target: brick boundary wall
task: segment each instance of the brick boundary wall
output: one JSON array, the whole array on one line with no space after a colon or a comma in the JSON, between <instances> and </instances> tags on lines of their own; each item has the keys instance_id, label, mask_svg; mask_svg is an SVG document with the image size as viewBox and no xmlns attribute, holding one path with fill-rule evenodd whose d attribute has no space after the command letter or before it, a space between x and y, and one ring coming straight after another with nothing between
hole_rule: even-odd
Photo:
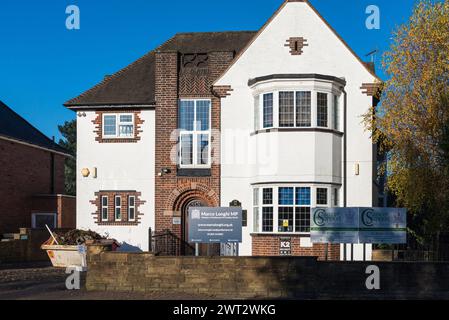
<instances>
[{"instance_id":1,"label":"brick boundary wall","mask_svg":"<svg viewBox=\"0 0 449 320\"><path fill-rule=\"evenodd\" d=\"M326 244L315 244L311 247L301 247L301 235L290 235L268 234L259 234L252 234L252 256L278 256L280 252L280 240L287 238L291 240L291 256L307 256L318 257L319 260L325 260L327 253L327 260L336 261L340 260L340 244L329 244L326 251Z\"/></svg>"},{"instance_id":2,"label":"brick boundary wall","mask_svg":"<svg viewBox=\"0 0 449 320\"><path fill-rule=\"evenodd\" d=\"M436 299L449 298L449 263L361 262L321 262L313 257L156 257L149 253L102 253L88 257L88 268L86 284L87 290L99 291L148 292L163 292L167 294L181 294L202 295L215 298L286 298L327 299L331 298L344 299ZM380 290L368 291L365 285L367 277L366 268L370 265L377 265L380 270Z\"/></svg>"}]
</instances>

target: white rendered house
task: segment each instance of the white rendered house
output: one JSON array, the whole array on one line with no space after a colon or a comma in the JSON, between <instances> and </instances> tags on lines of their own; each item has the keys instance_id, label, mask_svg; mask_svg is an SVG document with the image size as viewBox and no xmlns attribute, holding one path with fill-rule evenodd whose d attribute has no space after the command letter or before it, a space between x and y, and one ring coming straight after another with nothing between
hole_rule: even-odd
<instances>
[{"instance_id":1,"label":"white rendered house","mask_svg":"<svg viewBox=\"0 0 449 320\"><path fill-rule=\"evenodd\" d=\"M108 234L123 243L127 249L148 250L150 241L149 230L161 233L169 231L178 249L171 254L188 254L187 212L190 206L227 206L237 203L245 210L243 240L238 249L238 255L280 255L279 242L288 238L292 245L291 255L309 255L337 259L370 257L370 246L365 252L361 246L354 246L354 255L337 245L327 246L310 243L310 212L313 207L373 206L377 204L376 168L376 149L360 118L374 104L373 89L379 80L371 67L358 57L307 1L285 1L259 32L181 33L65 105L78 113L78 178L77 215L78 227ZM201 253L212 252L204 246Z\"/></svg>"}]
</instances>

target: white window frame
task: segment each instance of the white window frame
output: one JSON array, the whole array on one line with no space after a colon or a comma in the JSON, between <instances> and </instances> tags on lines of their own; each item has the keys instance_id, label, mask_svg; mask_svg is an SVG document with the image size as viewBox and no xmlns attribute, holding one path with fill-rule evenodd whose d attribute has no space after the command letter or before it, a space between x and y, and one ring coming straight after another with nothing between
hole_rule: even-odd
<instances>
[{"instance_id":1,"label":"white window frame","mask_svg":"<svg viewBox=\"0 0 449 320\"><path fill-rule=\"evenodd\" d=\"M332 190L337 189L340 194L340 188L329 184L307 184L295 183L290 184L265 185L261 184L253 186L252 190L253 194L253 218L254 216L254 208L259 207L259 215L258 220L259 230L253 229L254 233L266 234L287 235L291 234L300 235L310 235L310 232L296 232L296 207L310 207L310 215L312 215L313 208L322 207L320 208L332 207L331 198L328 196L335 191ZM293 232L279 232L279 207L293 207ZM294 196L293 205L279 205L279 188L285 188L293 188ZM273 207L273 232L263 231L263 207ZM310 205L296 205L296 188L310 188L310 192L311 200ZM317 205L317 188L327 189L327 205ZM269 205L263 205L263 189L268 189L273 189L273 204ZM254 201L254 189L258 189L259 204L257 206Z\"/></svg>"},{"instance_id":2,"label":"white window frame","mask_svg":"<svg viewBox=\"0 0 449 320\"><path fill-rule=\"evenodd\" d=\"M185 169L204 168L206 169L211 167L212 143L212 138L211 134L212 130L212 103L211 99L180 99L178 105L178 115L180 108L180 103L183 101L194 101L194 124L193 131L186 130L179 128L178 158L178 163L179 167ZM198 130L197 125L197 102L201 102L199 101L209 102L209 123L208 130ZM182 163L181 151L182 145L182 135L193 135L192 142L192 164L187 165ZM208 164L198 164L198 139L200 135L206 135L209 137L208 154Z\"/></svg>"},{"instance_id":3,"label":"white window frame","mask_svg":"<svg viewBox=\"0 0 449 320\"><path fill-rule=\"evenodd\" d=\"M57 213L52 213L40 212L38 213L32 213L32 224L31 222L32 229L36 229L36 217L39 216L53 216L54 220L54 225L56 229L58 227L57 222Z\"/></svg>"},{"instance_id":4,"label":"white window frame","mask_svg":"<svg viewBox=\"0 0 449 320\"><path fill-rule=\"evenodd\" d=\"M334 121L335 118L334 113L334 97L336 95L339 103L338 108L338 119L341 120L341 105L340 98L341 94L334 90L329 91L325 89L321 89L309 87L302 88L300 87L291 88L288 87L284 88L276 88L276 90L270 90L262 92L258 94L259 100L259 113L258 117L259 121L259 129L253 129L256 131L260 130L279 129L324 129L339 131L340 128L336 128ZM293 92L294 98L294 126L284 127L280 127L279 118L279 92ZM310 115L311 117L310 126L297 126L297 92L310 92ZM273 125L269 127L264 127L264 111L263 102L265 94L273 94ZM327 94L327 126L318 126L318 93ZM257 116L254 113L254 118Z\"/></svg>"},{"instance_id":5,"label":"white window frame","mask_svg":"<svg viewBox=\"0 0 449 320\"><path fill-rule=\"evenodd\" d=\"M133 139L135 135L135 117L134 113L103 113L102 118L102 138L107 139ZM132 134L129 136L122 136L121 137L119 127L120 129L120 125L128 124L129 125L131 123L127 122L120 122L120 116L131 116L132 118L132 128L133 126ZM116 120L116 134L114 135L109 135L105 133L105 117L107 116L115 116Z\"/></svg>"},{"instance_id":6,"label":"white window frame","mask_svg":"<svg viewBox=\"0 0 449 320\"><path fill-rule=\"evenodd\" d=\"M108 222L109 220L109 197L107 196L101 196L101 213L100 211L101 217L101 221L104 222ZM106 209L106 218L104 218L103 211L104 213L104 209ZM106 199L106 205L105 207L103 200Z\"/></svg>"},{"instance_id":7,"label":"white window frame","mask_svg":"<svg viewBox=\"0 0 449 320\"><path fill-rule=\"evenodd\" d=\"M128 221L135 221L136 219L136 197L134 195L130 195L129 197L128 195ZM131 218L131 209L135 210L134 211L134 216L135 217ZM134 199L133 200L134 205L130 205L131 202L130 199Z\"/></svg>"},{"instance_id":8,"label":"white window frame","mask_svg":"<svg viewBox=\"0 0 449 320\"><path fill-rule=\"evenodd\" d=\"M114 217L116 222L121 222L122 220L122 211L121 213L122 205L122 197L120 195L116 195L114 198ZM117 209L119 209L120 214L120 218L117 218ZM120 199L120 204L118 207L117 204L117 199Z\"/></svg>"}]
</instances>

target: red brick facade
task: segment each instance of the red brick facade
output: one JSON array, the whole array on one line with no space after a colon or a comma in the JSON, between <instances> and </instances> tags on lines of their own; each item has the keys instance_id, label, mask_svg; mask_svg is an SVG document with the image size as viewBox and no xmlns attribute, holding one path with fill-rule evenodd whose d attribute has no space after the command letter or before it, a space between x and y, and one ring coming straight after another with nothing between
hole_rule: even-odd
<instances>
[{"instance_id":1,"label":"red brick facade","mask_svg":"<svg viewBox=\"0 0 449 320\"><path fill-rule=\"evenodd\" d=\"M97 117L91 122L96 126L94 132L96 136L95 140L100 143L137 143L141 139L140 135L142 131L141 127L144 122L145 121L141 119L139 110L112 110L110 111L97 111L96 113ZM134 138L103 138L103 115L108 113L113 114L134 114Z\"/></svg>"},{"instance_id":2,"label":"red brick facade","mask_svg":"<svg viewBox=\"0 0 449 320\"><path fill-rule=\"evenodd\" d=\"M64 194L64 165L65 157L58 154L54 154L54 173L52 173L52 153L45 150L6 140L0 139L0 234L4 233L17 232L18 228L24 227L31 228L31 215L33 208L33 197L42 194ZM56 213L57 208L55 207L53 212Z\"/></svg>"},{"instance_id":3,"label":"red brick facade","mask_svg":"<svg viewBox=\"0 0 449 320\"><path fill-rule=\"evenodd\" d=\"M276 256L280 255L280 244L281 238L291 238L291 255L296 256L314 256L319 257L320 260L325 260L326 256L326 244L315 244L310 248L303 248L300 244L300 235L290 235L286 236L270 234L254 234L252 237L252 256ZM335 261L340 259L340 245L328 245L327 252L327 259Z\"/></svg>"},{"instance_id":4,"label":"red brick facade","mask_svg":"<svg viewBox=\"0 0 449 320\"><path fill-rule=\"evenodd\" d=\"M181 217L185 205L192 200L199 200L210 206L220 206L220 165L212 161L220 157L220 137L216 135L212 138L211 144L212 152L211 158L212 162L210 173L205 176L178 176L178 167L171 159L173 149L176 145L177 141L173 134L178 127L178 100L185 98L202 98L211 99L211 131L220 130L220 98L212 93L212 83L225 69L231 62L234 57L234 52L209 52L206 57L201 54L201 63L185 67L184 58L179 52L156 52L156 59L156 170L155 219L156 231L169 229L182 239L182 225L173 225L173 217ZM168 169L169 173L160 175L161 169ZM193 59L189 56L189 61Z\"/></svg>"}]
</instances>

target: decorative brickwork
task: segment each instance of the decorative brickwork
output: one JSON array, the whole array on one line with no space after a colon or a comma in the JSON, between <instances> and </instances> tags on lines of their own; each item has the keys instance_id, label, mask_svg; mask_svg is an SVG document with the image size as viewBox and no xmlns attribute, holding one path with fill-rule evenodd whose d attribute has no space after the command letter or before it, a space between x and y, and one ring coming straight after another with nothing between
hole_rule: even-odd
<instances>
[{"instance_id":1,"label":"decorative brickwork","mask_svg":"<svg viewBox=\"0 0 449 320\"><path fill-rule=\"evenodd\" d=\"M231 87L232 86L214 86L212 90L213 90L213 92L216 96L221 98L225 98L230 95L233 90Z\"/></svg>"},{"instance_id":2,"label":"decorative brickwork","mask_svg":"<svg viewBox=\"0 0 449 320\"><path fill-rule=\"evenodd\" d=\"M360 88L362 91L362 93L368 95L366 96L378 97L380 96L381 90L381 84L379 83L363 83L361 87Z\"/></svg>"},{"instance_id":3,"label":"decorative brickwork","mask_svg":"<svg viewBox=\"0 0 449 320\"><path fill-rule=\"evenodd\" d=\"M96 136L95 140L100 143L137 143L141 139L140 135L142 131L141 127L144 122L140 116L141 112L137 110L125 110L121 110L105 111L96 111L96 118L92 122L95 126L94 132ZM108 113L113 114L134 114L134 137L130 138L103 138L103 115Z\"/></svg>"},{"instance_id":4,"label":"decorative brickwork","mask_svg":"<svg viewBox=\"0 0 449 320\"><path fill-rule=\"evenodd\" d=\"M291 252L292 256L309 256L318 257L319 260L325 260L326 254L326 244L314 244L313 247L307 248L302 248L300 244L300 236L297 235L262 234L252 234L252 256L280 256L280 238L291 238ZM328 260L339 260L340 256L340 245L329 245L327 254Z\"/></svg>"},{"instance_id":5,"label":"decorative brickwork","mask_svg":"<svg viewBox=\"0 0 449 320\"><path fill-rule=\"evenodd\" d=\"M97 209L93 214L96 224L103 226L138 226L141 222L141 216L143 215L139 210L140 206L147 202L140 199L142 193L134 191L100 191L95 193L95 199L90 201L91 203L95 205ZM102 207L101 200L103 196L108 196L108 221L102 221L101 213ZM128 214L129 196L135 196L135 220L129 221ZM121 221L116 221L115 216L115 196L121 196Z\"/></svg>"},{"instance_id":6,"label":"decorative brickwork","mask_svg":"<svg viewBox=\"0 0 449 320\"><path fill-rule=\"evenodd\" d=\"M288 39L286 45L285 43L285 47L289 47L290 49L290 54L293 55L301 55L303 52L303 48L307 46L308 46L307 41L307 40L302 37L292 37Z\"/></svg>"},{"instance_id":7,"label":"decorative brickwork","mask_svg":"<svg viewBox=\"0 0 449 320\"><path fill-rule=\"evenodd\" d=\"M212 82L211 80L210 71L208 68L185 68L180 71L179 78L179 92L180 96L187 97L204 97L210 95L210 90Z\"/></svg>"}]
</instances>

